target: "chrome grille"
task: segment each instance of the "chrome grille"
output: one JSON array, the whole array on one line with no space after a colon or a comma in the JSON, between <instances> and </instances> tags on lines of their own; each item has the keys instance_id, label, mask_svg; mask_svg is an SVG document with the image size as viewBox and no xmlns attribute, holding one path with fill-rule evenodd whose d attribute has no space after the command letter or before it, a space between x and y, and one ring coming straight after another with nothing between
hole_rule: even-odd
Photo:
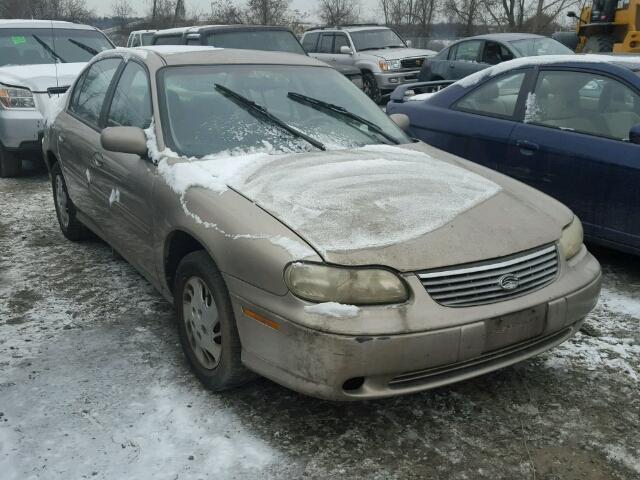
<instances>
[{"instance_id":1,"label":"chrome grille","mask_svg":"<svg viewBox=\"0 0 640 480\"><path fill-rule=\"evenodd\" d=\"M502 301L535 291L554 281L558 271L558 255L556 247L552 245L543 248L500 259L491 263L478 264L455 269L421 272L418 276L426 290L433 299L441 305L453 307L462 307L480 305ZM508 289L503 285L511 282Z\"/></svg>"}]
</instances>

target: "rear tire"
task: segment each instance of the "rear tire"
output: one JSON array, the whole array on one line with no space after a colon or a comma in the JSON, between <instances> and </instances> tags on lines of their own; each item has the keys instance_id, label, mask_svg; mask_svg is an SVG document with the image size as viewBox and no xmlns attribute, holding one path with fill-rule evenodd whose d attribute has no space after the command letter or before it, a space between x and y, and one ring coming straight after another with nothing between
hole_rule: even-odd
<instances>
[{"instance_id":1,"label":"rear tire","mask_svg":"<svg viewBox=\"0 0 640 480\"><path fill-rule=\"evenodd\" d=\"M244 367L241 361L241 346L231 302L225 282L215 264L205 251L200 250L190 253L183 258L177 268L174 293L174 304L177 312L178 330L181 346L196 377L209 389L216 392L230 389L246 383L255 376Z\"/></svg>"},{"instance_id":2,"label":"rear tire","mask_svg":"<svg viewBox=\"0 0 640 480\"><path fill-rule=\"evenodd\" d=\"M380 104L382 101L382 93L379 88L375 77L372 72L366 71L363 74L363 90L376 104Z\"/></svg>"},{"instance_id":3,"label":"rear tire","mask_svg":"<svg viewBox=\"0 0 640 480\"><path fill-rule=\"evenodd\" d=\"M7 178L19 176L22 172L22 164L21 160L17 155L12 152L7 151L0 143L0 178Z\"/></svg>"},{"instance_id":4,"label":"rear tire","mask_svg":"<svg viewBox=\"0 0 640 480\"><path fill-rule=\"evenodd\" d=\"M55 209L60 228L64 236L71 241L82 241L91 238L91 233L77 218L77 211L72 201L69 196L65 180L61 170L60 164L57 161L51 168L51 177Z\"/></svg>"},{"instance_id":5,"label":"rear tire","mask_svg":"<svg viewBox=\"0 0 640 480\"><path fill-rule=\"evenodd\" d=\"M588 38L582 53L599 53L612 52L615 41L614 37L607 35L595 35Z\"/></svg>"}]
</instances>

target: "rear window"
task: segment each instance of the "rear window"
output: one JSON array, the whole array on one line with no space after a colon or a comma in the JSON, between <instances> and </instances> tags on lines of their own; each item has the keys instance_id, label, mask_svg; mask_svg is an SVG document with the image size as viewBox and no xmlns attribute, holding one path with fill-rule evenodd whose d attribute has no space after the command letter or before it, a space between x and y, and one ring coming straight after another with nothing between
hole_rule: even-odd
<instances>
[{"instance_id":1,"label":"rear window","mask_svg":"<svg viewBox=\"0 0 640 480\"><path fill-rule=\"evenodd\" d=\"M530 56L555 55L574 54L574 52L564 45L553 39L544 37L542 38L532 38L520 40L517 40L509 42L516 51L523 57Z\"/></svg>"},{"instance_id":2,"label":"rear window","mask_svg":"<svg viewBox=\"0 0 640 480\"><path fill-rule=\"evenodd\" d=\"M302 43L303 48L308 52L315 52L315 48L316 46L319 33L315 32L311 33L307 33L303 38Z\"/></svg>"},{"instance_id":3,"label":"rear window","mask_svg":"<svg viewBox=\"0 0 640 480\"><path fill-rule=\"evenodd\" d=\"M153 42L154 45L179 45L183 42L181 41L182 37L181 35L173 35L169 36L159 36L154 39Z\"/></svg>"},{"instance_id":4,"label":"rear window","mask_svg":"<svg viewBox=\"0 0 640 480\"><path fill-rule=\"evenodd\" d=\"M299 42L292 32L285 30L240 30L236 31L221 31L209 33L206 37L206 44L212 46L223 48L250 49L254 50L277 51L301 54L305 54L304 50Z\"/></svg>"},{"instance_id":5,"label":"rear window","mask_svg":"<svg viewBox=\"0 0 640 480\"><path fill-rule=\"evenodd\" d=\"M0 29L0 66L11 65L28 65L58 63L88 62L96 54L104 50L113 48L113 46L103 34L95 30L63 29Z\"/></svg>"}]
</instances>

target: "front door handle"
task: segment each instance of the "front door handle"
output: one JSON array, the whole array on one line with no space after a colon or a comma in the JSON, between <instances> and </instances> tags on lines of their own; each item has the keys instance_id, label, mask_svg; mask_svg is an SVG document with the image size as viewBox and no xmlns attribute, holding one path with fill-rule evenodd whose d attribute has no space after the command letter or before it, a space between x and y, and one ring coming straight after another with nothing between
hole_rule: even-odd
<instances>
[{"instance_id":1,"label":"front door handle","mask_svg":"<svg viewBox=\"0 0 640 480\"><path fill-rule=\"evenodd\" d=\"M535 143L525 140L518 140L516 141L516 145L520 150L520 152L524 155L532 155L534 152L539 150L539 145Z\"/></svg>"},{"instance_id":2,"label":"front door handle","mask_svg":"<svg viewBox=\"0 0 640 480\"><path fill-rule=\"evenodd\" d=\"M92 158L93 160L93 164L97 167L102 167L104 160L103 156L101 153L97 152L95 153L94 153Z\"/></svg>"}]
</instances>

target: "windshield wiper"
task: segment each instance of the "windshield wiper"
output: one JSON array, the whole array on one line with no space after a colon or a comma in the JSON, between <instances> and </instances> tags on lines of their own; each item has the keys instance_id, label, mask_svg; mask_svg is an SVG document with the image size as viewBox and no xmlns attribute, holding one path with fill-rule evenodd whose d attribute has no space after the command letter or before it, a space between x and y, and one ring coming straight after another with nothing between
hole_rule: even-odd
<instances>
[{"instance_id":1,"label":"windshield wiper","mask_svg":"<svg viewBox=\"0 0 640 480\"><path fill-rule=\"evenodd\" d=\"M407 48L406 46L402 45L388 45L386 46L384 47L386 48L390 48L388 49L395 48Z\"/></svg>"},{"instance_id":2,"label":"windshield wiper","mask_svg":"<svg viewBox=\"0 0 640 480\"><path fill-rule=\"evenodd\" d=\"M325 145L317 140L297 130L269 112L266 108L218 83L215 83L215 88L235 103L257 118L275 125L286 131L293 136L300 138L322 151L326 150Z\"/></svg>"},{"instance_id":3,"label":"windshield wiper","mask_svg":"<svg viewBox=\"0 0 640 480\"><path fill-rule=\"evenodd\" d=\"M384 49L384 47L365 47L367 48L362 48L358 49L358 51L362 51L375 50Z\"/></svg>"},{"instance_id":4,"label":"windshield wiper","mask_svg":"<svg viewBox=\"0 0 640 480\"><path fill-rule=\"evenodd\" d=\"M32 37L53 57L58 60L62 63L68 63L59 55L45 42L36 35L32 33Z\"/></svg>"},{"instance_id":5,"label":"windshield wiper","mask_svg":"<svg viewBox=\"0 0 640 480\"><path fill-rule=\"evenodd\" d=\"M323 111L331 115L354 121L362 125L367 126L369 130L374 132L383 137L394 144L399 144L400 142L395 138L387 133L380 127L374 123L356 114L345 109L344 107L319 100L308 96L293 92L288 92L287 97L295 101L309 106L317 110ZM349 122L346 123L361 131L362 131L359 127Z\"/></svg>"},{"instance_id":6,"label":"windshield wiper","mask_svg":"<svg viewBox=\"0 0 640 480\"><path fill-rule=\"evenodd\" d=\"M71 43L75 45L89 53L95 56L96 55L100 52L92 47L89 46L83 43L71 38L66 39Z\"/></svg>"}]
</instances>

